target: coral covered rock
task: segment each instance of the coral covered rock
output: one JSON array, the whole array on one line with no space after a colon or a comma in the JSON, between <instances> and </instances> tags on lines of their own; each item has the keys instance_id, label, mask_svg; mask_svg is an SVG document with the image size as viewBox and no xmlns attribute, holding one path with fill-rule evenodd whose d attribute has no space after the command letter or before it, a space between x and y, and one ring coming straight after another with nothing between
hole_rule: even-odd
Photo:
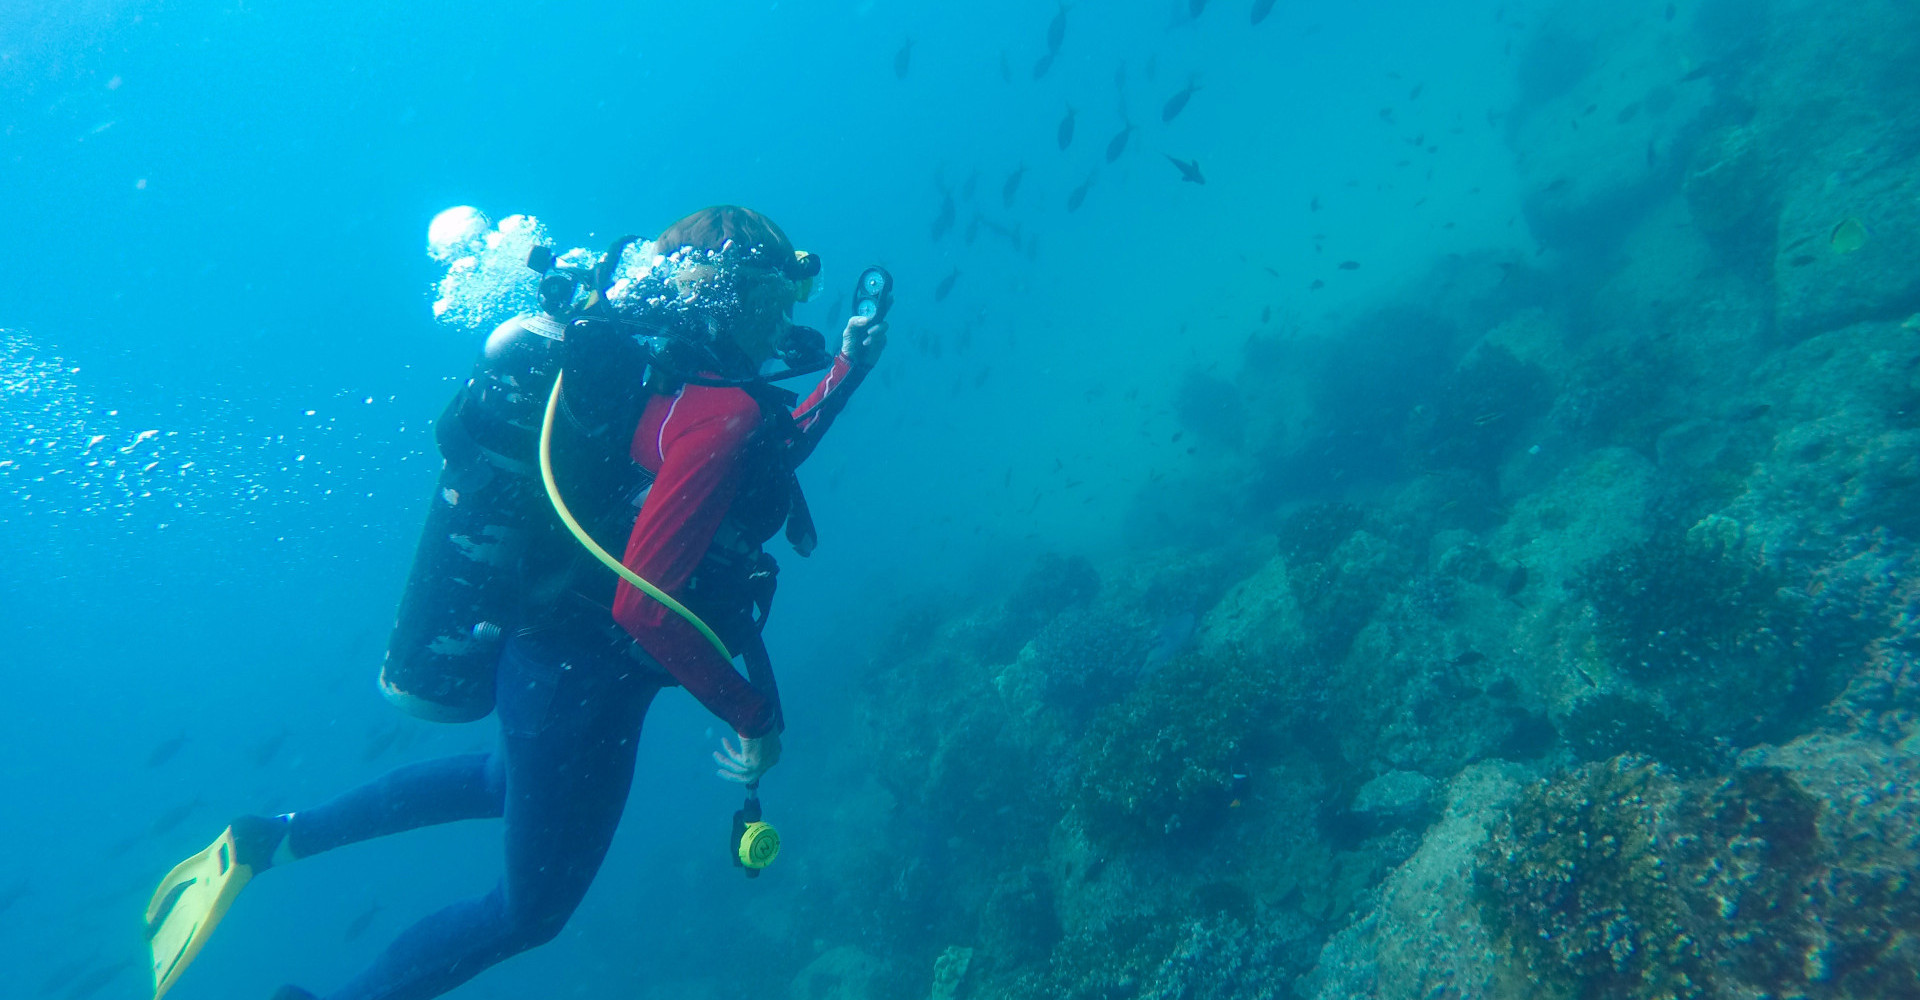
<instances>
[{"instance_id":1,"label":"coral covered rock","mask_svg":"<svg viewBox=\"0 0 1920 1000\"><path fill-rule=\"evenodd\" d=\"M1894 324L1864 324L1817 336L1786 350L1756 373L1762 397L1771 402L1770 420L1778 426L1771 445L1723 514L1740 526L1742 544L1773 559L1829 548L1844 538L1881 527L1912 540L1920 535L1920 335Z\"/></svg>"},{"instance_id":2,"label":"coral covered rock","mask_svg":"<svg viewBox=\"0 0 1920 1000\"><path fill-rule=\"evenodd\" d=\"M1920 759L1909 746L1817 733L1778 747L1755 749L1727 772L1685 780L1643 758L1621 757L1527 786L1513 765L1478 765L1453 780L1447 816L1429 832L1418 852L1383 884L1376 906L1330 940L1299 992L1316 1000L1350 997L1415 1000L1432 997L1601 998L1906 997L1920 966L1920 784Z\"/></svg>"},{"instance_id":3,"label":"coral covered rock","mask_svg":"<svg viewBox=\"0 0 1920 1000\"><path fill-rule=\"evenodd\" d=\"M1559 4L1539 20L1519 58L1520 101L1507 125L1527 191L1525 212L1536 236L1545 242L1589 252L1610 243L1671 184L1676 148L1689 142L1697 122L1711 101L1712 89L1704 79L1688 76L1692 44L1685 24L1665 16L1665 0L1632 0L1600 7L1578 3Z\"/></svg>"},{"instance_id":4,"label":"coral covered rock","mask_svg":"<svg viewBox=\"0 0 1920 1000\"><path fill-rule=\"evenodd\" d=\"M1789 334L1808 335L1867 320L1899 320L1920 310L1920 239L1920 157L1890 158L1885 152L1861 150L1847 163L1817 181L1808 178L1787 195L1779 217L1774 275L1779 323Z\"/></svg>"},{"instance_id":5,"label":"coral covered rock","mask_svg":"<svg viewBox=\"0 0 1920 1000\"><path fill-rule=\"evenodd\" d=\"M1171 663L1127 699L1101 713L1083 743L1081 778L1074 794L1074 808L1092 837L1111 844L1150 844L1172 837L1187 838L1216 824L1231 804L1232 765L1245 753L1249 742L1279 713L1292 707L1281 695L1299 690L1301 677L1284 677L1279 664L1242 656L1218 659L1196 656Z\"/></svg>"},{"instance_id":6,"label":"coral covered rock","mask_svg":"<svg viewBox=\"0 0 1920 1000\"><path fill-rule=\"evenodd\" d=\"M1575 581L1575 591L1592 604L1597 638L1607 662L1630 682L1657 693L1673 715L1686 717L1688 729L1705 737L1748 743L1777 731L1777 724L1803 715L1821 702L1822 682L1815 659L1802 655L1802 630L1809 602L1787 590L1785 579L1766 565L1717 545L1663 532L1645 543L1627 547L1591 563Z\"/></svg>"},{"instance_id":7,"label":"coral covered rock","mask_svg":"<svg viewBox=\"0 0 1920 1000\"><path fill-rule=\"evenodd\" d=\"M1297 993L1312 1000L1475 998L1495 996L1491 940L1472 901L1476 849L1522 788L1528 772L1516 765L1493 761L1468 768L1448 784L1445 816L1428 831L1416 853L1381 884L1375 905L1327 942L1312 973L1300 982Z\"/></svg>"}]
</instances>

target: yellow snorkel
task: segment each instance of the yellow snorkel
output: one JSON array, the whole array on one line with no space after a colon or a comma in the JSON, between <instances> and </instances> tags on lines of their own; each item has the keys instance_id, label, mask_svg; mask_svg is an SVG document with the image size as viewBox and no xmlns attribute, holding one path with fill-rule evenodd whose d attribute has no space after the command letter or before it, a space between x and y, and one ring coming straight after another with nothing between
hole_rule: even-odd
<instances>
[{"instance_id":1,"label":"yellow snorkel","mask_svg":"<svg viewBox=\"0 0 1920 1000\"><path fill-rule=\"evenodd\" d=\"M733 655L713 630L695 614L668 594L635 573L608 553L586 532L572 515L561 498L553 471L551 459L552 432L562 389L562 373L556 373L554 385L546 406L539 442L539 466L546 493L555 511L569 531L594 558L633 586L653 598L688 622L707 639L724 660L731 662Z\"/></svg>"}]
</instances>

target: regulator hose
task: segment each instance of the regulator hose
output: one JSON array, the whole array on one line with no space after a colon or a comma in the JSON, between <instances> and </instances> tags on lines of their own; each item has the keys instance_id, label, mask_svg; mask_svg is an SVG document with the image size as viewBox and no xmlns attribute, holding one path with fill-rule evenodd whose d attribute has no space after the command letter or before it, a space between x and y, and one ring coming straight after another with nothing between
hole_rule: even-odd
<instances>
[{"instance_id":1,"label":"regulator hose","mask_svg":"<svg viewBox=\"0 0 1920 1000\"><path fill-rule=\"evenodd\" d=\"M562 373L556 373L555 382L546 407L539 442L539 466L546 493L555 511L569 531L593 557L628 583L654 599L685 620L704 636L725 661L732 662L733 655L713 630L699 617L671 596L637 574L607 552L582 528L562 500L553 471L551 459L552 433L562 389Z\"/></svg>"}]
</instances>

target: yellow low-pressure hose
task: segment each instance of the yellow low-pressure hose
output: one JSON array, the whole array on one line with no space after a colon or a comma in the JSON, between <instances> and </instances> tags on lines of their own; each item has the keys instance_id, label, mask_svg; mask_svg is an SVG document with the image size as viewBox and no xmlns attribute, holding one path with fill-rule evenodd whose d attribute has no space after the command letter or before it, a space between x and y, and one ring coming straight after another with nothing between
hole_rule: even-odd
<instances>
[{"instance_id":1,"label":"yellow low-pressure hose","mask_svg":"<svg viewBox=\"0 0 1920 1000\"><path fill-rule=\"evenodd\" d=\"M560 496L551 461L551 446L552 432L562 389L562 376L558 373L546 407L539 443L539 465L546 493L555 511L573 536L600 562L630 584L656 600L688 622L707 639L724 660L731 661L734 657L718 636L704 621L675 599L638 575L604 550L581 526L571 514Z\"/></svg>"}]
</instances>

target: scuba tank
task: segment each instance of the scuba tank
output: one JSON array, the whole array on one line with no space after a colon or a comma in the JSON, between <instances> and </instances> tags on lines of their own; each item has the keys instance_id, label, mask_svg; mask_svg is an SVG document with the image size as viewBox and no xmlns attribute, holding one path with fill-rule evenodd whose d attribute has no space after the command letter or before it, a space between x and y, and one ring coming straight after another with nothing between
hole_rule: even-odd
<instances>
[{"instance_id":1,"label":"scuba tank","mask_svg":"<svg viewBox=\"0 0 1920 1000\"><path fill-rule=\"evenodd\" d=\"M484 718L495 706L495 672L502 643L530 609L554 601L553 588L564 584L573 542L559 535L540 470L541 429L548 399L565 364L569 323L593 307L630 237L617 241L599 267L562 266L548 247L535 245L525 264L540 277L537 309L504 321L489 335L471 378L449 404L435 427L443 464L398 610L379 680L385 698L408 713L429 721L466 722ZM592 373L576 372L573 381L588 387L588 395L617 401L611 408L569 407L568 444L600 458L569 465L585 488L588 509L601 508L624 487L624 448L608 448L599 438L620 422L633 401L617 388L643 380L647 358L638 346L601 343Z\"/></svg>"},{"instance_id":2,"label":"scuba tank","mask_svg":"<svg viewBox=\"0 0 1920 1000\"><path fill-rule=\"evenodd\" d=\"M520 602L522 564L530 541L549 519L535 453L543 406L559 366L559 349L565 328L559 319L544 311L508 319L490 334L472 377L451 402L436 425L436 439L444 461L399 607L378 683L388 700L409 713L429 721L464 722L481 719L493 710L495 667L505 631Z\"/></svg>"}]
</instances>

